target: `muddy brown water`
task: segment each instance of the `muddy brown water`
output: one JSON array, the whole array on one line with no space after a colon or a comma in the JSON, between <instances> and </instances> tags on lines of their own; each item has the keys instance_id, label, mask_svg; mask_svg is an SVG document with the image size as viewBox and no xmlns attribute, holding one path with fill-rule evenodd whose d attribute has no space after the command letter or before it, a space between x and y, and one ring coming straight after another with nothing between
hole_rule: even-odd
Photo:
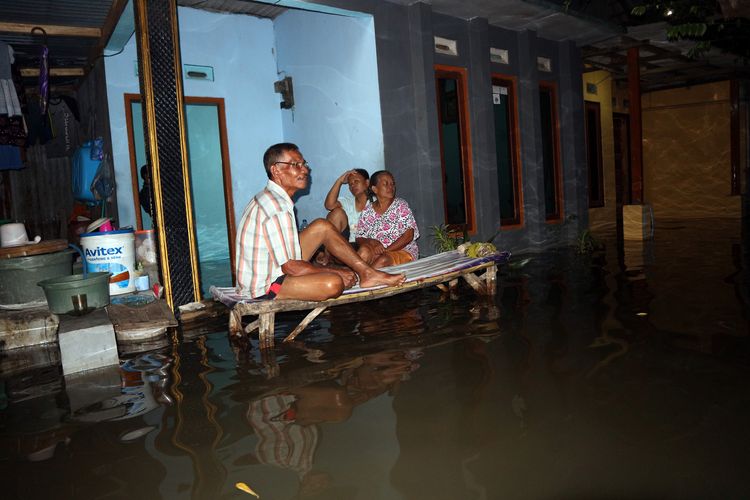
<instances>
[{"instance_id":1,"label":"muddy brown water","mask_svg":"<svg viewBox=\"0 0 750 500\"><path fill-rule=\"evenodd\" d=\"M2 377L0 396L0 465L3 498L87 499L102 498L255 498L235 486L243 482L264 500L273 499L735 498L747 498L750 490L747 472L750 412L748 326L748 252L737 221L717 220L660 224L654 242L619 245L607 240L605 252L583 257L570 248L514 257L515 263L532 258L524 267L505 267L495 299L480 299L466 286L452 296L431 289L370 303L341 306L322 315L297 342L260 354L255 342L231 342L223 325L208 325L198 332L171 332L170 340L150 351L124 355L122 367L64 380L57 365ZM295 316L279 316L277 338L293 327Z\"/></svg>"}]
</instances>

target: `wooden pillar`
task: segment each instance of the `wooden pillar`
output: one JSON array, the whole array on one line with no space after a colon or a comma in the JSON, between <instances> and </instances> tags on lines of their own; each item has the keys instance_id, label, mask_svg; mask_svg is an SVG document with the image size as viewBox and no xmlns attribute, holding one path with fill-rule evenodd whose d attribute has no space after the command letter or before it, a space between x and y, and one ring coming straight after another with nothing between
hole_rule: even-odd
<instances>
[{"instance_id":1,"label":"wooden pillar","mask_svg":"<svg viewBox=\"0 0 750 500\"><path fill-rule=\"evenodd\" d=\"M158 240L160 268L167 302L174 310L180 305L200 300L200 290L197 251L190 186L179 43L176 0L134 0L134 9L146 151L151 170L154 210L154 223Z\"/></svg>"},{"instance_id":2,"label":"wooden pillar","mask_svg":"<svg viewBox=\"0 0 750 500\"><path fill-rule=\"evenodd\" d=\"M730 178L730 195L741 195L740 168L740 149L741 145L740 136L740 111L739 84L737 80L733 79L730 83L730 159L731 163Z\"/></svg>"},{"instance_id":3,"label":"wooden pillar","mask_svg":"<svg viewBox=\"0 0 750 500\"><path fill-rule=\"evenodd\" d=\"M631 203L636 204L643 204L643 161L642 138L642 123L640 77L639 54L639 47L633 47L628 50L628 57L627 61L628 69L628 76L630 127L631 184L632 199Z\"/></svg>"}]
</instances>

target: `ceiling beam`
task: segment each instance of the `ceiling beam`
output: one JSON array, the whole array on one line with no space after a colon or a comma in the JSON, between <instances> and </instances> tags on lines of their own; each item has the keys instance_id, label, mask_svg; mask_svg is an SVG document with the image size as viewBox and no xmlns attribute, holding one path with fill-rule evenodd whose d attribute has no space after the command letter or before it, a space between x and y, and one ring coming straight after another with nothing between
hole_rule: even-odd
<instances>
[{"instance_id":1,"label":"ceiling beam","mask_svg":"<svg viewBox=\"0 0 750 500\"><path fill-rule=\"evenodd\" d=\"M63 36L78 37L97 38L101 37L102 32L101 28L93 27L67 26L59 25L42 25L18 23L0 22L0 32L5 33L16 33L31 34L33 28L41 28L46 32L47 36Z\"/></svg>"},{"instance_id":2,"label":"ceiling beam","mask_svg":"<svg viewBox=\"0 0 750 500\"><path fill-rule=\"evenodd\" d=\"M50 68L49 72L49 76L55 77L58 76L82 76L84 73L84 69L80 67L69 67L65 68ZM20 73L22 77L38 77L40 72L39 68L21 68Z\"/></svg>"},{"instance_id":3,"label":"ceiling beam","mask_svg":"<svg viewBox=\"0 0 750 500\"><path fill-rule=\"evenodd\" d=\"M70 93L74 91L73 85L51 85L49 88L49 92L52 94L63 93ZM24 92L28 95L34 95L39 94L39 86L26 86Z\"/></svg>"},{"instance_id":4,"label":"ceiling beam","mask_svg":"<svg viewBox=\"0 0 750 500\"><path fill-rule=\"evenodd\" d=\"M714 70L708 63L699 62L692 64L678 64L670 66L662 66L651 69L641 71L641 75L652 75L660 73L671 72L679 73L680 72L693 72Z\"/></svg>"},{"instance_id":5,"label":"ceiling beam","mask_svg":"<svg viewBox=\"0 0 750 500\"><path fill-rule=\"evenodd\" d=\"M584 64L588 64L597 69L602 70L608 71L614 75L619 75L626 76L626 68L622 66L615 65L604 63L598 61L586 60Z\"/></svg>"}]
</instances>

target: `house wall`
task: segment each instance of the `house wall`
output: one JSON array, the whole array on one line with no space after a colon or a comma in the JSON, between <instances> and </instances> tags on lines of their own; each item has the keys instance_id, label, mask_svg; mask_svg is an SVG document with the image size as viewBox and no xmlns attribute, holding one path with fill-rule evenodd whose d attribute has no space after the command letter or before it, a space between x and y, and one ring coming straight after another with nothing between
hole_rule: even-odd
<instances>
[{"instance_id":1,"label":"house wall","mask_svg":"<svg viewBox=\"0 0 750 500\"><path fill-rule=\"evenodd\" d=\"M477 231L473 238L489 238L499 229L499 210L497 201L494 133L490 73L496 72L517 78L521 157L525 220L523 227L503 230L495 241L500 246L519 252L571 241L588 225L587 193L580 53L573 43L542 40L532 31L516 32L490 26L485 19L462 20L434 13L428 4L420 2L407 6L375 0L315 0L315 3L372 14L374 18L383 129L385 163L399 181L398 191L414 208L423 240L419 242L422 254L434 253L429 228L445 222L443 200L434 72L435 63L467 68L470 99L469 106ZM541 126L539 122L539 79L556 81L558 86L558 106L565 221L552 225L544 221L543 176L541 169ZM455 57L436 54L433 47L434 35L457 40L459 56ZM489 61L489 46L501 48L510 47L510 64L495 68ZM535 63L538 55L549 57L553 60L553 73L540 77Z\"/></svg>"},{"instance_id":2,"label":"house wall","mask_svg":"<svg viewBox=\"0 0 750 500\"><path fill-rule=\"evenodd\" d=\"M489 63L491 72L515 78L518 103L518 122L520 146L521 178L523 193L523 226L502 230L499 239L503 247L524 251L568 242L575 238L588 224L587 199L587 173L585 169L585 147L583 132L583 103L580 85L581 78L580 55L574 44L540 39L533 31L515 32L490 26L489 46L509 50L509 64ZM557 222L545 222L544 183L539 96L539 86L541 81L554 83L557 90L557 105L562 187L562 220ZM487 167L494 172L482 181L493 187L492 195L497 197L494 145L490 140L491 162ZM551 72L540 71L537 66L537 57L545 57L551 59ZM484 126L494 133L494 125L491 119ZM496 208L492 220L495 227L499 227ZM491 107L490 93L482 104ZM484 47L485 55L490 47Z\"/></svg>"},{"instance_id":3,"label":"house wall","mask_svg":"<svg viewBox=\"0 0 750 500\"><path fill-rule=\"evenodd\" d=\"M270 20L241 15L219 14L179 7L178 11L182 63L213 66L215 82L183 78L184 92L186 96L219 97L225 100L228 148L231 162L235 216L238 221L244 207L253 195L268 182L262 166L262 156L268 145L284 140L279 109L279 95L273 92L273 82L277 79L273 27ZM120 226L136 224L131 183L130 161L123 95L127 93L139 93L139 85L135 70L137 59L135 37L131 37L121 54L106 58L107 90L114 162L118 194Z\"/></svg>"},{"instance_id":4,"label":"house wall","mask_svg":"<svg viewBox=\"0 0 750 500\"><path fill-rule=\"evenodd\" d=\"M371 170L384 165L395 174L400 195L412 204L423 236L419 246L423 254L434 253L429 228L445 222L434 74L435 63L467 68L473 184L477 222L476 240L490 238L500 229L491 91L491 72L502 73L517 79L524 219L523 227L501 231L495 243L518 252L571 241L588 223L580 54L574 43L543 40L532 31L514 32L490 26L485 19L462 20L434 13L429 5L420 2L408 6L373 0L319 0L314 3L372 15L377 63L366 59L371 46L372 19L332 18L315 13L290 11L277 18L274 24L245 16L222 15L179 9L184 63L211 64L207 54L220 54L231 62L230 67L215 65L218 83L222 75L242 74L225 93L240 92L243 99L226 103L237 215L266 179L257 173L265 146L281 139L298 142L313 167L313 182L307 195L299 197L298 211L302 219L322 215L322 201L335 176L345 168L362 166ZM558 223L545 223L539 109L539 80L556 82L557 90L564 219ZM288 73L294 78L296 109L278 111L279 95L272 95L273 82ZM458 40L459 57L436 55L432 41L435 35ZM498 46L511 49L511 63L495 69L489 60L489 47ZM121 68L109 78L116 82L133 72L133 51L119 56ZM124 90L122 82L111 84L110 109L120 108L123 91L138 91L134 75L131 89ZM123 117L113 117L113 135L123 137L119 151L126 151ZM552 59L552 72L540 74L535 60L541 55ZM364 84L377 67L376 91ZM195 95L195 91L186 79L186 94ZM129 168L125 155L117 163ZM278 49L278 60L273 55L274 43ZM119 185L129 190L129 181ZM360 100L358 92L368 97Z\"/></svg>"},{"instance_id":5,"label":"house wall","mask_svg":"<svg viewBox=\"0 0 750 500\"><path fill-rule=\"evenodd\" d=\"M582 85L584 100L600 104L601 129L602 167L604 194L604 207L588 208L590 229L596 233L614 230L616 223L616 184L614 154L613 111L613 85L610 73L602 71L584 73ZM590 84L595 85L596 93L587 92L586 87Z\"/></svg>"},{"instance_id":6,"label":"house wall","mask_svg":"<svg viewBox=\"0 0 750 500\"><path fill-rule=\"evenodd\" d=\"M280 111L284 139L297 144L312 167L310 185L307 191L297 194L297 220L325 217L324 199L333 182L344 172L353 168L363 168L371 173L384 168L382 123L378 85L373 20L371 16L350 17L294 10L289 10L274 20L274 28L279 77L292 76L295 104L293 109Z\"/></svg>"},{"instance_id":7,"label":"house wall","mask_svg":"<svg viewBox=\"0 0 750 500\"><path fill-rule=\"evenodd\" d=\"M644 202L652 205L657 228L660 219L670 218L739 217L741 212L741 197L730 195L730 152L730 87L728 81L686 88L667 90L644 94L642 100L643 118Z\"/></svg>"}]
</instances>

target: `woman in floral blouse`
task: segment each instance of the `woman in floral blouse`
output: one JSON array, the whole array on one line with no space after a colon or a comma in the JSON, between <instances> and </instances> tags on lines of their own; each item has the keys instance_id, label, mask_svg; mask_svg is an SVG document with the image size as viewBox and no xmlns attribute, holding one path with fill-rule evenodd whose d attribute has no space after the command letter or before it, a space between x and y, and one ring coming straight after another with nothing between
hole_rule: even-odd
<instances>
[{"instance_id":1,"label":"woman in floral blouse","mask_svg":"<svg viewBox=\"0 0 750 500\"><path fill-rule=\"evenodd\" d=\"M419 236L418 228L412 212L407 202L401 198L395 196L396 186L392 173L382 170L371 175L370 182L370 189L376 198L362 210L357 228L356 241L359 245L358 253L362 259L375 268L379 268L409 262L418 258L418 247L416 241Z\"/></svg>"}]
</instances>

